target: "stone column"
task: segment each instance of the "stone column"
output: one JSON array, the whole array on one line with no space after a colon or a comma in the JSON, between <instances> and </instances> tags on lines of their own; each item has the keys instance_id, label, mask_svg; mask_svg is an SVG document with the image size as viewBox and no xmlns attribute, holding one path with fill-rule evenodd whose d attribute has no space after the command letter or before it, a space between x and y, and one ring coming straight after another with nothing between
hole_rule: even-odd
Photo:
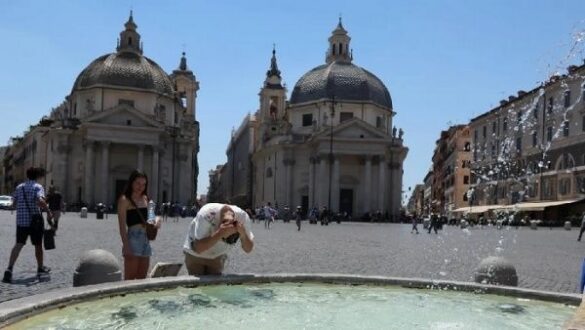
<instances>
[{"instance_id":1,"label":"stone column","mask_svg":"<svg viewBox=\"0 0 585 330\"><path fill-rule=\"evenodd\" d=\"M152 149L152 167L151 165L152 172L151 174L149 192L153 201L158 202L159 197L158 193L159 179L159 151L157 146L153 146Z\"/></svg>"},{"instance_id":2,"label":"stone column","mask_svg":"<svg viewBox=\"0 0 585 330\"><path fill-rule=\"evenodd\" d=\"M318 197L317 201L319 210L322 206L326 206L327 200L327 191L328 185L327 178L327 169L326 171L327 164L326 157L321 155L319 162L319 177L317 181L317 187Z\"/></svg>"},{"instance_id":3,"label":"stone column","mask_svg":"<svg viewBox=\"0 0 585 330\"><path fill-rule=\"evenodd\" d=\"M286 177L285 196L285 202L291 209L292 211L294 202L293 199L293 173L295 161L292 159L285 159L284 161Z\"/></svg>"},{"instance_id":4,"label":"stone column","mask_svg":"<svg viewBox=\"0 0 585 330\"><path fill-rule=\"evenodd\" d=\"M101 187L102 185L101 199L99 202L103 203L107 205L109 204L108 198L109 180L109 154L110 142L102 142L102 153L101 176Z\"/></svg>"},{"instance_id":5,"label":"stone column","mask_svg":"<svg viewBox=\"0 0 585 330\"><path fill-rule=\"evenodd\" d=\"M86 147L85 152L85 161L84 168L85 166L84 189L85 194L84 198L85 202L89 204L89 205L93 204L93 192L95 189L95 177L93 169L94 167L94 158L93 141L87 140L85 147Z\"/></svg>"},{"instance_id":6,"label":"stone column","mask_svg":"<svg viewBox=\"0 0 585 330\"><path fill-rule=\"evenodd\" d=\"M370 193L372 188L371 185L371 176L372 169L371 171L372 163L371 156L365 156L364 173L364 208L363 212L367 212L371 211L371 195Z\"/></svg>"},{"instance_id":7,"label":"stone column","mask_svg":"<svg viewBox=\"0 0 585 330\"><path fill-rule=\"evenodd\" d=\"M340 187L339 183L340 177L340 163L339 156L338 156L334 158L333 166L332 181L331 203L331 207L333 211L338 212L339 210L339 199Z\"/></svg>"},{"instance_id":8,"label":"stone column","mask_svg":"<svg viewBox=\"0 0 585 330\"><path fill-rule=\"evenodd\" d=\"M309 180L308 193L309 203L308 208L310 209L314 206L315 202L315 191L314 187L315 183L314 173L315 169L315 161L314 157L310 157L309 160Z\"/></svg>"},{"instance_id":9,"label":"stone column","mask_svg":"<svg viewBox=\"0 0 585 330\"><path fill-rule=\"evenodd\" d=\"M386 162L383 156L381 156L379 160L379 164L378 187L378 208L383 214L385 211L385 195L386 181L385 177L386 169Z\"/></svg>"},{"instance_id":10,"label":"stone column","mask_svg":"<svg viewBox=\"0 0 585 330\"><path fill-rule=\"evenodd\" d=\"M144 171L144 145L139 145L138 148L137 168L138 169L142 171Z\"/></svg>"}]
</instances>

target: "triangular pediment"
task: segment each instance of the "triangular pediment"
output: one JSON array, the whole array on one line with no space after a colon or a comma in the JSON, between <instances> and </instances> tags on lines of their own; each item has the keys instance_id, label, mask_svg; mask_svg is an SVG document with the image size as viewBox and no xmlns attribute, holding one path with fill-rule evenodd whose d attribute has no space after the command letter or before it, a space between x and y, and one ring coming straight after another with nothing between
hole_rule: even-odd
<instances>
[{"instance_id":1,"label":"triangular pediment","mask_svg":"<svg viewBox=\"0 0 585 330\"><path fill-rule=\"evenodd\" d=\"M164 128L163 124L149 117L133 107L129 105L122 104L100 112L97 112L81 120L82 123L91 123L112 125L121 126L129 126L129 124L134 127L143 127Z\"/></svg>"},{"instance_id":2,"label":"triangular pediment","mask_svg":"<svg viewBox=\"0 0 585 330\"><path fill-rule=\"evenodd\" d=\"M378 129L358 118L355 118L348 120L333 128L333 132L328 129L323 130L315 135L314 138L326 137L330 137L332 133L334 138L345 138L349 139L353 138L360 139L388 139L388 135Z\"/></svg>"}]
</instances>

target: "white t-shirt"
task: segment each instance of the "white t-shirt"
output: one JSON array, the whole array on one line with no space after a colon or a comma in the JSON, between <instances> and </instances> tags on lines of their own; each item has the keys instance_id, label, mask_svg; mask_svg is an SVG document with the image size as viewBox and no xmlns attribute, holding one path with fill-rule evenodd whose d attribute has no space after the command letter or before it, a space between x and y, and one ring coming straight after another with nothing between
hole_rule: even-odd
<instances>
[{"instance_id":1,"label":"white t-shirt","mask_svg":"<svg viewBox=\"0 0 585 330\"><path fill-rule=\"evenodd\" d=\"M228 252L233 247L242 243L238 242L234 244L227 244L221 239L209 249L200 254L192 250L192 245L193 241L203 239L210 236L219 228L220 222L220 209L227 204L213 203L208 203L201 208L190 224L188 232L184 244L184 251L194 256L209 259L213 259ZM235 214L235 219L243 223L245 231L250 239L253 240L254 236L250 230L251 222L246 212L236 206L229 205Z\"/></svg>"}]
</instances>

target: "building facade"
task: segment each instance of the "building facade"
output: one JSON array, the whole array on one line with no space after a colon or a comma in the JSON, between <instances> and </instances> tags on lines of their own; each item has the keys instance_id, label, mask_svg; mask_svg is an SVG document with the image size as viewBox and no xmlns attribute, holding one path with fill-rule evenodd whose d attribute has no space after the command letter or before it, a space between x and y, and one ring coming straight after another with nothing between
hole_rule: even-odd
<instances>
[{"instance_id":1,"label":"building facade","mask_svg":"<svg viewBox=\"0 0 585 330\"><path fill-rule=\"evenodd\" d=\"M474 198L473 205L487 206L483 209L495 208L499 205L517 205L518 210L545 212L538 215L547 218L558 218L569 215L570 208L552 207L565 204L568 206L581 200L585 195L585 65L569 67L566 74L553 76L539 86L528 92L521 91L505 100L501 101L499 106L471 120L470 127L473 137L472 177ZM580 212L583 207L577 204L574 214Z\"/></svg>"},{"instance_id":2,"label":"building facade","mask_svg":"<svg viewBox=\"0 0 585 330\"><path fill-rule=\"evenodd\" d=\"M252 155L255 149L254 144L257 124L255 115L247 114L243 120L239 128L233 132L226 152L227 157L227 161L224 167L225 174L221 179L223 186L223 195L221 199L244 208L253 208L253 172Z\"/></svg>"},{"instance_id":3,"label":"building facade","mask_svg":"<svg viewBox=\"0 0 585 330\"><path fill-rule=\"evenodd\" d=\"M427 217L430 216L431 212L432 200L432 186L434 178L432 167L431 168L427 173L423 181L424 182L423 207L423 216Z\"/></svg>"},{"instance_id":4,"label":"building facade","mask_svg":"<svg viewBox=\"0 0 585 330\"><path fill-rule=\"evenodd\" d=\"M392 126L394 113L389 92L381 80L368 71L354 64L350 46L350 38L340 22L330 37L325 64L316 67L302 76L296 84L288 101L274 50L264 84L260 91L260 106L255 116L254 150L251 154L252 169L252 206L259 206L269 202L278 207L301 206L305 211L313 207L327 207L336 212L346 212L354 217L379 210L391 220L397 220L400 215L403 165L408 150L403 144L403 132ZM237 164L246 161L245 157L236 156L230 162Z\"/></svg>"},{"instance_id":5,"label":"building facade","mask_svg":"<svg viewBox=\"0 0 585 330\"><path fill-rule=\"evenodd\" d=\"M445 169L444 171L445 175L443 180L444 186L444 207L445 213L449 219L456 218L460 218L463 214L454 211L458 209L469 205L469 197L471 157L471 139L469 127L465 125L458 125L450 129L448 134L446 146L447 146L444 164Z\"/></svg>"},{"instance_id":6,"label":"building facade","mask_svg":"<svg viewBox=\"0 0 585 330\"><path fill-rule=\"evenodd\" d=\"M115 52L98 57L79 74L65 102L53 110L49 116L8 147L5 163L11 188L24 179L24 171L30 166L39 166L48 169L44 184L58 187L68 204L81 204L92 205L96 203L115 204L125 185L131 171L137 168L143 170L149 177L149 195L157 202L170 201L189 204L195 200L198 170L197 154L199 150L199 124L196 119L196 95L199 85L193 73L188 67L184 52L178 68L169 75L152 60L143 55L141 39L131 13L124 30L120 34Z\"/></svg>"}]
</instances>

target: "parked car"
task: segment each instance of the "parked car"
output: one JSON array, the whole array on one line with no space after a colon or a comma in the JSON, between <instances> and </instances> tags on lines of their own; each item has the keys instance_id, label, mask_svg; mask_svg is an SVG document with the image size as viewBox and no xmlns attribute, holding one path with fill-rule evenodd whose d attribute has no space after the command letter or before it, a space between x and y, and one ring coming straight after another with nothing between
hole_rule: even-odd
<instances>
[{"instance_id":1,"label":"parked car","mask_svg":"<svg viewBox=\"0 0 585 330\"><path fill-rule=\"evenodd\" d=\"M3 195L1 196L0 197L0 209L6 209L8 210L13 209L13 199L11 196Z\"/></svg>"}]
</instances>

